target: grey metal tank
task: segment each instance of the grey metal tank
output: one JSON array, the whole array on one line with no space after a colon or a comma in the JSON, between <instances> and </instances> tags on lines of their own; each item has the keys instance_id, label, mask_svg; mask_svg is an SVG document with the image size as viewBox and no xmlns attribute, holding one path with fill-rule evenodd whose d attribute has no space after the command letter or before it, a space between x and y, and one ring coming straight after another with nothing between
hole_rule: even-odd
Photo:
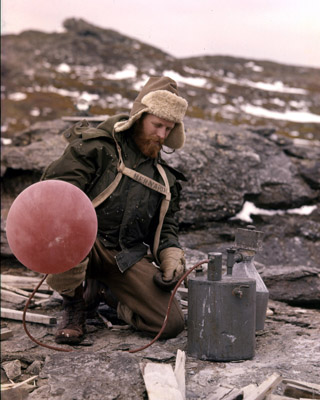
<instances>
[{"instance_id":1,"label":"grey metal tank","mask_svg":"<svg viewBox=\"0 0 320 400\"><path fill-rule=\"evenodd\" d=\"M190 278L188 284L188 354L199 359L217 361L233 361L253 358L255 353L255 332L256 280L248 278L236 278L231 275L222 276L222 253L210 253L209 258L207 276Z\"/></svg>"},{"instance_id":2,"label":"grey metal tank","mask_svg":"<svg viewBox=\"0 0 320 400\"><path fill-rule=\"evenodd\" d=\"M263 232L255 230L254 226L248 226L246 230L241 228L237 229L235 237L235 245L236 249L227 249L229 262L227 260L227 266L235 261L232 270L232 276L235 277L244 279L249 278L255 279L256 283L256 330L263 330L265 321L269 296L269 292L260 275L255 267L254 261L254 257L256 253L262 246ZM236 252L233 260L232 259L231 251Z\"/></svg>"}]
</instances>

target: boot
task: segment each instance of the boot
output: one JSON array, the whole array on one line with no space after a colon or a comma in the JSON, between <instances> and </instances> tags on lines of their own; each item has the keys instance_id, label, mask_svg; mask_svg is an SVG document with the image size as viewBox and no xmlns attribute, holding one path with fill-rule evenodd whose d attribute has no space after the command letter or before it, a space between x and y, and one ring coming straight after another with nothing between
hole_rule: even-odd
<instances>
[{"instance_id":1,"label":"boot","mask_svg":"<svg viewBox=\"0 0 320 400\"><path fill-rule=\"evenodd\" d=\"M84 297L86 308L87 314L94 314L97 310L99 306L100 302L102 302L106 304L110 307L116 310L118 304L118 300L108 287L103 283L95 279L87 278L85 284Z\"/></svg>"},{"instance_id":2,"label":"boot","mask_svg":"<svg viewBox=\"0 0 320 400\"><path fill-rule=\"evenodd\" d=\"M77 288L76 288L74 297L71 297L63 295L63 304L64 308L63 315L63 319L55 335L55 339L56 343L63 344L79 344L82 340L86 332L86 328L85 321L86 323L85 305L83 297L83 286L81 285Z\"/></svg>"}]
</instances>

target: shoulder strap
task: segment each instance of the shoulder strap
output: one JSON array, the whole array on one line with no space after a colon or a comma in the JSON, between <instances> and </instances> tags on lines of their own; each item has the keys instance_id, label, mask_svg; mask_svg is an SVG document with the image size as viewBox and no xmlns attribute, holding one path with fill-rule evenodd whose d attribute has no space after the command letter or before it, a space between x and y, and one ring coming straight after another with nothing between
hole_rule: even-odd
<instances>
[{"instance_id":1,"label":"shoulder strap","mask_svg":"<svg viewBox=\"0 0 320 400\"><path fill-rule=\"evenodd\" d=\"M158 264L159 262L157 255L160 240L160 236L163 224L164 218L168 210L171 198L170 185L164 168L157 162L157 168L164 182L164 185L132 169L126 167L123 161L121 149L117 141L114 137L119 157L118 172L113 182L96 197L92 201L93 206L96 208L106 200L115 190L120 182L123 175L125 175L149 188L158 192L164 195L160 208L159 221L156 231L155 236L153 250L153 254Z\"/></svg>"}]
</instances>

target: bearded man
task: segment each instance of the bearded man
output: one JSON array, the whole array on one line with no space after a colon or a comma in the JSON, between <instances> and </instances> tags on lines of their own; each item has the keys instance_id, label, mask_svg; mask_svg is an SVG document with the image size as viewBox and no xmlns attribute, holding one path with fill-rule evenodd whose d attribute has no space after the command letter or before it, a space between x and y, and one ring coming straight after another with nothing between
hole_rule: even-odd
<instances>
[{"instance_id":1,"label":"bearded man","mask_svg":"<svg viewBox=\"0 0 320 400\"><path fill-rule=\"evenodd\" d=\"M176 82L167 77L151 77L135 100L129 116L119 115L111 117L95 128L80 124L64 133L71 142L62 156L46 169L42 179L61 179L77 186L87 194L96 208L98 223L97 239L87 258L77 266L63 273L48 275L47 283L62 295L64 308L63 319L55 335L56 343L79 344L84 337L86 330L86 309L96 307L102 299L117 311L117 316L137 330L153 334L159 331L164 320L172 288L184 272L185 264L184 254L178 240L178 224L175 213L179 210L180 185L178 180L185 180L183 175L169 166L161 159L160 151L164 145L172 149L179 149L184 145L185 137L183 120L187 107L187 101L179 96ZM184 329L184 317L178 303L175 299L162 337L174 337Z\"/></svg>"}]
</instances>

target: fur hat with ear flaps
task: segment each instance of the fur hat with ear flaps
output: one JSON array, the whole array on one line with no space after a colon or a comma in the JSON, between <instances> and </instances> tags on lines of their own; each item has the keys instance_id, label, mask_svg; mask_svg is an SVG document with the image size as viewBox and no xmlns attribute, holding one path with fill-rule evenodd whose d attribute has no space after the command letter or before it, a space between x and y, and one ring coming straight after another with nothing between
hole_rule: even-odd
<instances>
[{"instance_id":1,"label":"fur hat with ear flaps","mask_svg":"<svg viewBox=\"0 0 320 400\"><path fill-rule=\"evenodd\" d=\"M169 135L165 140L164 144L173 149L178 149L184 146L185 138L184 126L182 120L187 109L188 104L186 100L178 95L177 85L175 81L167 77L151 77L148 81L135 100L128 120L116 123L114 128L116 132L121 132L128 129L140 118L143 113L149 113L161 118L175 123L174 127L171 131Z\"/></svg>"}]
</instances>

